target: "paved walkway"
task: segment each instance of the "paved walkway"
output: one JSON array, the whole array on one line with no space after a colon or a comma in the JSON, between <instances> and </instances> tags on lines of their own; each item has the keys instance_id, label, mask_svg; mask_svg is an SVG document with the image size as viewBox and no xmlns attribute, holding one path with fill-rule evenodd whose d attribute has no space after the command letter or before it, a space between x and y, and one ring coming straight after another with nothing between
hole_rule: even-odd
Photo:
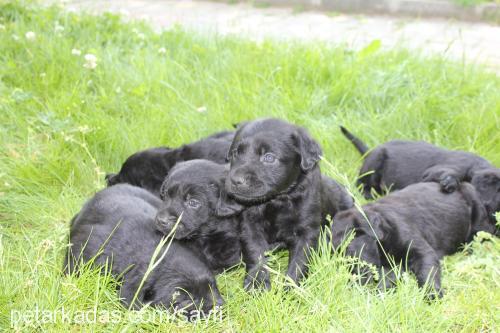
<instances>
[{"instance_id":1,"label":"paved walkway","mask_svg":"<svg viewBox=\"0 0 500 333\"><path fill-rule=\"evenodd\" d=\"M380 39L383 46L388 48L396 46L421 49L428 53L440 54L450 58L484 64L500 74L500 26L477 23L458 22L449 20L399 18L379 16L346 15L335 13L311 12L296 12L290 8L257 8L247 3L230 4L213 2L184 0L176 1L144 0L66 0L68 10L99 12L106 11L119 12L132 18L146 19L159 29L180 25L186 28L206 33L234 34L258 40L263 38L294 39L310 41L319 40L340 43L353 48L360 48L376 39Z\"/></svg>"}]
</instances>

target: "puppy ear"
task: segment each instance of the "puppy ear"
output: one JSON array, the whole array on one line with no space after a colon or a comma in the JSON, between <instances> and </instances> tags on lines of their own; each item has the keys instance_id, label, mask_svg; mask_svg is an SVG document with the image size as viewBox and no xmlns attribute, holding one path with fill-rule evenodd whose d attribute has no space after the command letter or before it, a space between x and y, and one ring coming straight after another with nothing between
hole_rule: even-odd
<instances>
[{"instance_id":1,"label":"puppy ear","mask_svg":"<svg viewBox=\"0 0 500 333\"><path fill-rule=\"evenodd\" d=\"M302 128L298 128L297 132L292 135L292 137L295 142L295 144L301 157L301 167L303 171L307 171L313 168L320 159L322 153L320 145L312 138L306 130Z\"/></svg>"},{"instance_id":2,"label":"puppy ear","mask_svg":"<svg viewBox=\"0 0 500 333\"><path fill-rule=\"evenodd\" d=\"M237 124L236 132L229 148L229 149L226 154L226 162L229 162L232 152L237 146L237 144L239 140L239 134L244 127L249 123L247 122L241 122Z\"/></svg>"},{"instance_id":3,"label":"puppy ear","mask_svg":"<svg viewBox=\"0 0 500 333\"><path fill-rule=\"evenodd\" d=\"M371 226L372 230L373 229L372 233L374 232L377 239L382 241L385 237L385 230L384 225L385 221L383 217L380 214L376 213L371 213L371 214L367 216L370 222ZM369 225L368 228L370 228Z\"/></svg>"},{"instance_id":4,"label":"puppy ear","mask_svg":"<svg viewBox=\"0 0 500 333\"><path fill-rule=\"evenodd\" d=\"M165 200L166 194L166 185L167 181L166 183L166 178L165 178L160 188L159 195L160 195L160 199L163 201Z\"/></svg>"},{"instance_id":5,"label":"puppy ear","mask_svg":"<svg viewBox=\"0 0 500 333\"><path fill-rule=\"evenodd\" d=\"M233 199L228 197L224 190L220 190L217 204L215 213L217 217L229 217L234 216L240 213L245 207L237 202Z\"/></svg>"}]
</instances>

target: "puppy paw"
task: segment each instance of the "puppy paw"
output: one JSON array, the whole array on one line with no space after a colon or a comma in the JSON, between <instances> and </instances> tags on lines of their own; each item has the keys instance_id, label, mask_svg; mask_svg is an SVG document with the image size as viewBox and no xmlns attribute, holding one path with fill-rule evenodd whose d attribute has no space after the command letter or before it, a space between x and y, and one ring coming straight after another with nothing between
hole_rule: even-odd
<instances>
[{"instance_id":1,"label":"puppy paw","mask_svg":"<svg viewBox=\"0 0 500 333\"><path fill-rule=\"evenodd\" d=\"M270 276L267 270L263 268L256 268L249 271L246 276L244 280L244 289L249 292L255 290L270 290L271 288Z\"/></svg>"},{"instance_id":2,"label":"puppy paw","mask_svg":"<svg viewBox=\"0 0 500 333\"><path fill-rule=\"evenodd\" d=\"M459 182L456 177L451 176L447 176L440 180L440 182L441 188L444 192L449 193L456 191L459 186Z\"/></svg>"},{"instance_id":3,"label":"puppy paw","mask_svg":"<svg viewBox=\"0 0 500 333\"><path fill-rule=\"evenodd\" d=\"M435 300L443 298L444 294L443 290L441 289L434 289L426 293L426 300L430 302L434 301Z\"/></svg>"}]
</instances>

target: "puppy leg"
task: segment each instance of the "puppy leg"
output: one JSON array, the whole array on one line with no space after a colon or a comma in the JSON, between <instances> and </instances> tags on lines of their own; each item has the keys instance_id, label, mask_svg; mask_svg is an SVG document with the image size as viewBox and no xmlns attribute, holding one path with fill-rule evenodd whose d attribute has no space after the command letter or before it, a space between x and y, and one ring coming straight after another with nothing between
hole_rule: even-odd
<instances>
[{"instance_id":1,"label":"puppy leg","mask_svg":"<svg viewBox=\"0 0 500 333\"><path fill-rule=\"evenodd\" d=\"M415 274L419 287L424 287L426 283L433 289L428 292L428 297L431 301L436 298L441 298L443 294L441 287L441 271L439 259L436 253L429 245L425 245L423 248L415 249L410 253L409 266L410 270Z\"/></svg>"},{"instance_id":2,"label":"puppy leg","mask_svg":"<svg viewBox=\"0 0 500 333\"><path fill-rule=\"evenodd\" d=\"M387 158L387 153L385 148L376 148L370 153L366 157L362 167L361 167L356 185L356 186L361 188L363 195L366 199L373 199L372 188L376 193L381 194L382 192L382 175L384 170L384 166Z\"/></svg>"},{"instance_id":3,"label":"puppy leg","mask_svg":"<svg viewBox=\"0 0 500 333\"><path fill-rule=\"evenodd\" d=\"M379 268L379 280L377 286L379 290L384 291L391 288L396 284L397 278L396 274L393 269L393 268L385 266L383 266Z\"/></svg>"},{"instance_id":4,"label":"puppy leg","mask_svg":"<svg viewBox=\"0 0 500 333\"><path fill-rule=\"evenodd\" d=\"M244 288L248 291L259 288L269 290L271 286L269 273L265 267L266 261L265 253L270 247L265 237L264 231L260 226L250 222L243 221L241 225L241 243L243 259L246 266L246 276L244 280Z\"/></svg>"},{"instance_id":5,"label":"puppy leg","mask_svg":"<svg viewBox=\"0 0 500 333\"><path fill-rule=\"evenodd\" d=\"M450 167L438 165L430 168L425 171L422 178L423 182L437 182L441 184L441 189L445 192L450 193L455 191L458 187L460 182L461 182L465 176L455 169Z\"/></svg>"},{"instance_id":6,"label":"puppy leg","mask_svg":"<svg viewBox=\"0 0 500 333\"><path fill-rule=\"evenodd\" d=\"M297 237L296 242L289 247L289 260L287 272L287 276L296 284L307 274L307 266L308 260L307 258L310 253L310 250L316 247L318 241L320 228L319 226L316 228L312 228L306 234L305 232Z\"/></svg>"}]
</instances>

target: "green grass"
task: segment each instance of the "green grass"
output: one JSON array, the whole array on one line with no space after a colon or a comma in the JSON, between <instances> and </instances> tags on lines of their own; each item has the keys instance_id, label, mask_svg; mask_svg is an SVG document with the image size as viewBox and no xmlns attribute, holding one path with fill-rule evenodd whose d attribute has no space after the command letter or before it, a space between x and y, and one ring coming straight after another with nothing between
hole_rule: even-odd
<instances>
[{"instance_id":1,"label":"green grass","mask_svg":"<svg viewBox=\"0 0 500 333\"><path fill-rule=\"evenodd\" d=\"M64 277L61 272L69 221L86 199L104 186L103 172L116 171L127 156L139 149L160 145L175 146L230 127L232 123L264 116L281 117L307 127L324 148L323 170L352 188L361 158L339 132L338 125L343 124L372 145L394 138L423 139L445 147L463 149L480 154L500 166L500 78L477 67L454 63L402 50L382 51L377 40L360 52L319 44L280 43L268 41L257 43L238 39L195 35L176 29L157 34L141 23L123 23L119 17L111 15L96 17L66 13L56 8L43 9L26 4L2 1L0 6L0 331L11 326L10 316L13 310L88 311L93 309L115 311L121 315L133 315L122 308L117 300L112 279L90 269L79 277ZM344 261L324 248L312 259L311 275L301 288L285 293L282 288L286 256L280 252L271 258L270 266L274 271L272 292L251 296L242 290L243 267L220 275L218 284L227 302L223 320L207 320L194 325L180 320L137 324L131 321L92 325L62 322L28 325L18 330L61 332L91 330L221 331L444 332L498 332L500 297L500 241L473 242L469 248L443 262L445 298L428 305L412 277L405 276L397 289L381 294L371 287L362 287L352 282ZM98 60L94 71L83 67L85 53L95 54ZM30 30L36 34L34 41L25 37ZM71 49L82 50L82 56L72 55ZM160 314L160 311L146 310L146 314Z\"/></svg>"}]
</instances>

